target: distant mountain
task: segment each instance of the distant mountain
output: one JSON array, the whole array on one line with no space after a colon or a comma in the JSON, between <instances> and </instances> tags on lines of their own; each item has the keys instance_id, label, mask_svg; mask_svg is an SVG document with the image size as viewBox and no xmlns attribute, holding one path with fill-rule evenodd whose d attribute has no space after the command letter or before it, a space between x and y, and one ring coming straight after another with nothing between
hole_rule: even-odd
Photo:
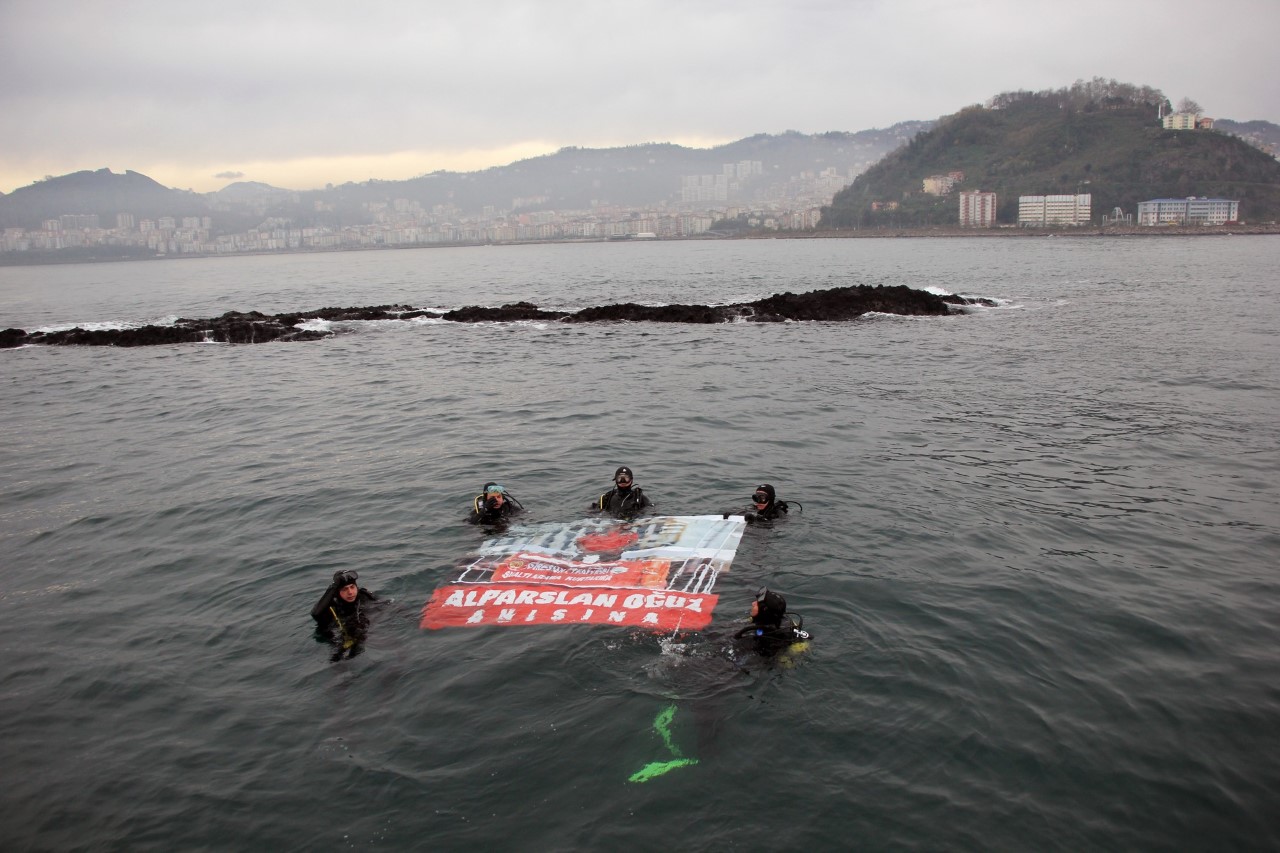
<instances>
[{"instance_id":1,"label":"distant mountain","mask_svg":"<svg viewBox=\"0 0 1280 853\"><path fill-rule=\"evenodd\" d=\"M1239 122L1226 119L1220 119L1215 122L1215 129L1241 138L1263 151L1274 156L1280 155L1280 126L1268 121L1258 120Z\"/></svg>"},{"instance_id":2,"label":"distant mountain","mask_svg":"<svg viewBox=\"0 0 1280 853\"><path fill-rule=\"evenodd\" d=\"M248 217L273 217L298 224L348 225L371 220L371 208L401 200L417 203L428 210L441 205L465 215L478 215L488 208L499 210L587 209L600 206L635 208L680 200L683 177L722 174L726 166L758 160L762 173L745 177L742 204L806 172L815 174L832 169L846 181L933 124L925 121L899 123L887 129L807 135L792 131L775 135L761 134L711 149L695 149L662 142L605 149L565 148L553 154L470 173L442 171L403 181L374 180L300 192L254 182L237 182L207 196L171 190L134 171L117 176L106 169L47 179L0 198L0 225L37 228L43 220L71 213L97 213L104 227L114 226L116 212L132 212L138 217L213 215L216 229L249 227Z\"/></svg>"},{"instance_id":3,"label":"distant mountain","mask_svg":"<svg viewBox=\"0 0 1280 853\"><path fill-rule=\"evenodd\" d=\"M208 195L212 200L229 202L256 201L266 198L272 198L287 197L297 195L296 191L278 188L261 182L236 182Z\"/></svg>"},{"instance_id":4,"label":"distant mountain","mask_svg":"<svg viewBox=\"0 0 1280 853\"><path fill-rule=\"evenodd\" d=\"M149 177L132 171L117 175L107 168L94 171L83 171L43 180L0 197L0 226L32 228L38 227L42 221L66 214L97 214L102 227L115 227L117 213L128 212L139 218L166 216L173 217L207 215L210 208L202 195L166 188Z\"/></svg>"},{"instance_id":5,"label":"distant mountain","mask_svg":"<svg viewBox=\"0 0 1280 853\"><path fill-rule=\"evenodd\" d=\"M363 203L403 199L421 204L426 209L445 204L470 215L491 208L498 210L583 209L604 206L633 208L680 200L682 177L723 174L725 166L747 161L760 161L763 173L746 179L748 201L771 183L784 182L806 172L818 173L831 168L842 174L859 173L933 123L907 121L884 130L806 135L791 131L777 135L761 134L710 149L694 149L664 142L605 149L565 148L555 153L473 173L439 172L404 181L372 181L302 194L302 206L314 209L318 200L348 211Z\"/></svg>"},{"instance_id":6,"label":"distant mountain","mask_svg":"<svg viewBox=\"0 0 1280 853\"><path fill-rule=\"evenodd\" d=\"M956 224L957 195L936 196L923 193L922 180L932 175L963 172L964 178L954 189L993 191L998 194L998 221L1016 223L1018 195L1091 193L1095 218L1119 206L1132 215L1139 201L1160 197L1213 196L1240 199L1242 219L1269 220L1280 217L1280 162L1238 138L1219 131L1165 131L1157 117L1161 108L1168 112L1166 99L1156 90L1097 80L1057 91L1004 93L984 106L974 106L947 117L868 170L838 194L824 211L822 223L831 227L903 226Z\"/></svg>"},{"instance_id":7,"label":"distant mountain","mask_svg":"<svg viewBox=\"0 0 1280 853\"><path fill-rule=\"evenodd\" d=\"M296 191L278 188L261 182L236 182L206 196L210 208L222 227L229 226L228 218L233 217L245 227L251 227L254 223L244 221L246 217L262 218L268 213L283 207L296 206L300 203L300 194Z\"/></svg>"}]
</instances>

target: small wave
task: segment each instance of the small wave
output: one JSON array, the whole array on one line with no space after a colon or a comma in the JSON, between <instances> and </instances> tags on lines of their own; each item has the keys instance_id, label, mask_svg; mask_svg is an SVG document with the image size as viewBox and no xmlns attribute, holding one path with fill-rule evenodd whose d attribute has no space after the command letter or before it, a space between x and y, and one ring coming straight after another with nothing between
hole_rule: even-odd
<instances>
[{"instance_id":1,"label":"small wave","mask_svg":"<svg viewBox=\"0 0 1280 853\"><path fill-rule=\"evenodd\" d=\"M0 592L0 601L11 598L28 597L38 597L58 594L76 589L84 585L79 581L53 584L39 589L23 590L17 590L6 592Z\"/></svg>"},{"instance_id":2,"label":"small wave","mask_svg":"<svg viewBox=\"0 0 1280 853\"><path fill-rule=\"evenodd\" d=\"M886 312L872 311L868 311L859 318L861 320L906 320L918 319L910 316L900 315Z\"/></svg>"},{"instance_id":3,"label":"small wave","mask_svg":"<svg viewBox=\"0 0 1280 853\"><path fill-rule=\"evenodd\" d=\"M327 332L345 331L409 329L413 327L435 325L454 325L440 318L422 317L414 317L407 319L354 320L339 320L335 321L316 318L306 320L295 325L294 328L308 331Z\"/></svg>"},{"instance_id":4,"label":"small wave","mask_svg":"<svg viewBox=\"0 0 1280 853\"><path fill-rule=\"evenodd\" d=\"M926 285L918 289L936 296L943 297L957 296L968 301L970 304L952 307L963 313L972 313L977 310L990 309L1017 308L1022 307L1010 299L967 292L954 292L936 285Z\"/></svg>"},{"instance_id":5,"label":"small wave","mask_svg":"<svg viewBox=\"0 0 1280 853\"><path fill-rule=\"evenodd\" d=\"M330 333L342 330L353 332L363 330L383 330L408 329L413 327L447 325L456 326L457 324L438 317L417 316L405 319L355 320L328 320L317 318L311 318L295 324L294 328L307 331ZM538 321L521 321L514 323L488 323L476 325L527 325L536 328L545 328L545 323Z\"/></svg>"},{"instance_id":6,"label":"small wave","mask_svg":"<svg viewBox=\"0 0 1280 853\"><path fill-rule=\"evenodd\" d=\"M758 318L753 315L743 314L729 317L727 321L730 324L759 324ZM782 318L776 321L770 321L784 324L789 324L797 322L789 318Z\"/></svg>"},{"instance_id":7,"label":"small wave","mask_svg":"<svg viewBox=\"0 0 1280 853\"><path fill-rule=\"evenodd\" d=\"M959 293L958 295L965 299L974 301L983 300L994 303L994 309L1020 307L1014 300L992 296L981 296L976 294L964 293ZM976 307L980 308L991 307L980 303L969 307Z\"/></svg>"},{"instance_id":8,"label":"small wave","mask_svg":"<svg viewBox=\"0 0 1280 853\"><path fill-rule=\"evenodd\" d=\"M33 331L40 334L61 332L79 328L88 331L119 331L127 329L138 328L141 324L116 321L107 321L91 323L72 323L56 324L39 327Z\"/></svg>"},{"instance_id":9,"label":"small wave","mask_svg":"<svg viewBox=\"0 0 1280 853\"><path fill-rule=\"evenodd\" d=\"M162 317L137 321L125 321L115 320L107 321L52 324L38 327L32 331L36 334L43 334L61 332L78 328L87 331L118 331L141 328L148 326L174 326L180 318L176 315L171 314Z\"/></svg>"},{"instance_id":10,"label":"small wave","mask_svg":"<svg viewBox=\"0 0 1280 853\"><path fill-rule=\"evenodd\" d=\"M1023 309L1023 305L1011 299L989 296L984 296L968 293L958 293L959 297L969 301L967 305L952 305L953 310L962 313L971 314L999 310L1012 310Z\"/></svg>"}]
</instances>

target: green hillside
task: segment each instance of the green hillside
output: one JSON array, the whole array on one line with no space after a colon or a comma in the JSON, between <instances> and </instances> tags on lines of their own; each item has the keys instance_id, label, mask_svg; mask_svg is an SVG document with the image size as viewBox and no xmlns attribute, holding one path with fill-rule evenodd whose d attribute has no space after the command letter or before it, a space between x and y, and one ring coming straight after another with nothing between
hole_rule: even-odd
<instances>
[{"instance_id":1,"label":"green hillside","mask_svg":"<svg viewBox=\"0 0 1280 853\"><path fill-rule=\"evenodd\" d=\"M996 191L999 223L1016 223L1018 195L1091 193L1094 222L1117 207L1136 215L1137 202L1160 197L1208 196L1240 199L1240 217L1248 222L1280 219L1280 162L1233 136L1213 131L1166 131L1160 126L1158 110L1169 106L1159 91L1097 80L1057 91L1007 93L943 119L868 170L837 195L823 213L823 228L955 225L958 213L958 190ZM950 195L939 197L921 191L924 177L962 170L964 178ZM888 209L872 210L873 203L898 202L897 209Z\"/></svg>"}]
</instances>

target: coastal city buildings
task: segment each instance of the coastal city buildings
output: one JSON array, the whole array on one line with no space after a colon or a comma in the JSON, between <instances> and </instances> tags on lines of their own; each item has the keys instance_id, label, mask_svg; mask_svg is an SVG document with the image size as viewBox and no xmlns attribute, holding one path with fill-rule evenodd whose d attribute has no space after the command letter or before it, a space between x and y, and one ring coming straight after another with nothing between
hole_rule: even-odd
<instances>
[{"instance_id":1,"label":"coastal city buildings","mask_svg":"<svg viewBox=\"0 0 1280 853\"><path fill-rule=\"evenodd\" d=\"M1169 225L1221 225L1239 220L1239 201L1219 198L1190 197L1179 199L1161 198L1138 203L1138 224L1146 226Z\"/></svg>"},{"instance_id":2,"label":"coastal city buildings","mask_svg":"<svg viewBox=\"0 0 1280 853\"><path fill-rule=\"evenodd\" d=\"M621 239L651 234L661 238L690 237L709 234L717 221L740 221L747 228L772 230L800 230L817 226L821 205L831 199L822 200L807 200L797 205L763 202L683 209L673 206L632 209L601 206L589 211L548 210L519 213L493 210L471 215L449 206L437 206L428 212L410 200L365 204L365 212L372 221L357 225L296 227L289 219L268 218L246 232L215 234L210 217L142 219L131 227L132 214L117 216L118 227L110 229L76 222L67 228L60 219L45 221L40 229L7 228L0 235L0 252L47 251L95 246L132 248L165 255L201 255L392 246L468 244L563 240Z\"/></svg>"},{"instance_id":3,"label":"coastal city buildings","mask_svg":"<svg viewBox=\"0 0 1280 853\"><path fill-rule=\"evenodd\" d=\"M98 215L69 214L43 223L39 229L6 228L0 235L0 252L44 251L101 246L168 255L201 255L397 246L475 244L534 241L623 239L651 235L657 238L693 237L710 234L717 225L766 230L804 230L817 226L822 205L829 204L834 194L853 181L862 169L832 167L785 176L769 174L761 161L748 160L723 165L719 174L684 176L672 201L641 207L595 204L587 210L542 209L550 200L545 196L516 197L505 210L491 206L479 211L466 211L449 203L427 207L404 197L360 204L360 224L300 226L291 219L268 214L282 203L298 204L298 193L264 187L269 194L230 198L224 193L210 195L209 203L215 215L225 212L262 216L256 227L235 233L219 232L212 217L141 218L125 210L114 216L115 228L106 228ZM333 202L319 198L313 202L316 214L333 213Z\"/></svg>"},{"instance_id":4,"label":"coastal city buildings","mask_svg":"<svg viewBox=\"0 0 1280 853\"><path fill-rule=\"evenodd\" d=\"M1087 225L1091 218L1091 194L1019 196L1018 225L1022 227L1037 227L1067 225Z\"/></svg>"},{"instance_id":5,"label":"coastal city buildings","mask_svg":"<svg viewBox=\"0 0 1280 853\"><path fill-rule=\"evenodd\" d=\"M428 212L412 201L401 204L367 204L364 210L372 221L357 225L297 227L288 219L267 218L248 232L214 234L209 216L197 220L143 219L135 227L101 228L64 228L59 220L46 221L40 229L8 228L0 236L0 252L45 251L91 246L126 247L167 255L198 255L422 245L471 244L559 240L620 239L649 233L658 237L688 237L708 234L717 221L742 217L749 227L771 229L802 229L816 226L821 210L816 203L797 209L776 205L730 206L689 211L666 208L623 209L603 207L588 211L487 212L472 216L450 206L437 206Z\"/></svg>"},{"instance_id":6,"label":"coastal city buildings","mask_svg":"<svg viewBox=\"0 0 1280 853\"><path fill-rule=\"evenodd\" d=\"M959 195L959 224L963 227L994 227L996 220L997 194L993 192L969 191L962 191Z\"/></svg>"},{"instance_id":7,"label":"coastal city buildings","mask_svg":"<svg viewBox=\"0 0 1280 853\"><path fill-rule=\"evenodd\" d=\"M710 202L727 202L741 193L745 182L750 178L764 174L762 161L742 161L734 164L724 164L720 174L691 175L682 177L681 201L685 203Z\"/></svg>"}]
</instances>

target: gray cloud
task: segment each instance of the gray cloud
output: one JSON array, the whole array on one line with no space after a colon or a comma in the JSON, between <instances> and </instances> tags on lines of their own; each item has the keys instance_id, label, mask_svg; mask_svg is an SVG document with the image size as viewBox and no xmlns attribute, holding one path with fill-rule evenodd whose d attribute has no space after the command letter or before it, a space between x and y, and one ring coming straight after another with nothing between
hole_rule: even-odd
<instances>
[{"instance_id":1,"label":"gray cloud","mask_svg":"<svg viewBox=\"0 0 1280 853\"><path fill-rule=\"evenodd\" d=\"M732 139L758 132L856 130L946 114L1005 90L1055 88L1095 75L1155 86L1174 99L1191 95L1216 117L1280 119L1280 88L1273 83L1273 34L1280 30L1280 5L1268 0L1229 0L1213 4L1183 0L1078 0L1067 5L985 0L960 3L938 0L652 1L646 4L503 0L466 6L428 2L227 2L196 7L149 0L118 6L80 3L75 10L32 0L5 0L0 12L0 134L0 172L28 165L55 173L92 164L139 168L155 162L186 162L216 169L290 158L321 158L508 146L532 140L583 146L677 139Z\"/></svg>"}]
</instances>

